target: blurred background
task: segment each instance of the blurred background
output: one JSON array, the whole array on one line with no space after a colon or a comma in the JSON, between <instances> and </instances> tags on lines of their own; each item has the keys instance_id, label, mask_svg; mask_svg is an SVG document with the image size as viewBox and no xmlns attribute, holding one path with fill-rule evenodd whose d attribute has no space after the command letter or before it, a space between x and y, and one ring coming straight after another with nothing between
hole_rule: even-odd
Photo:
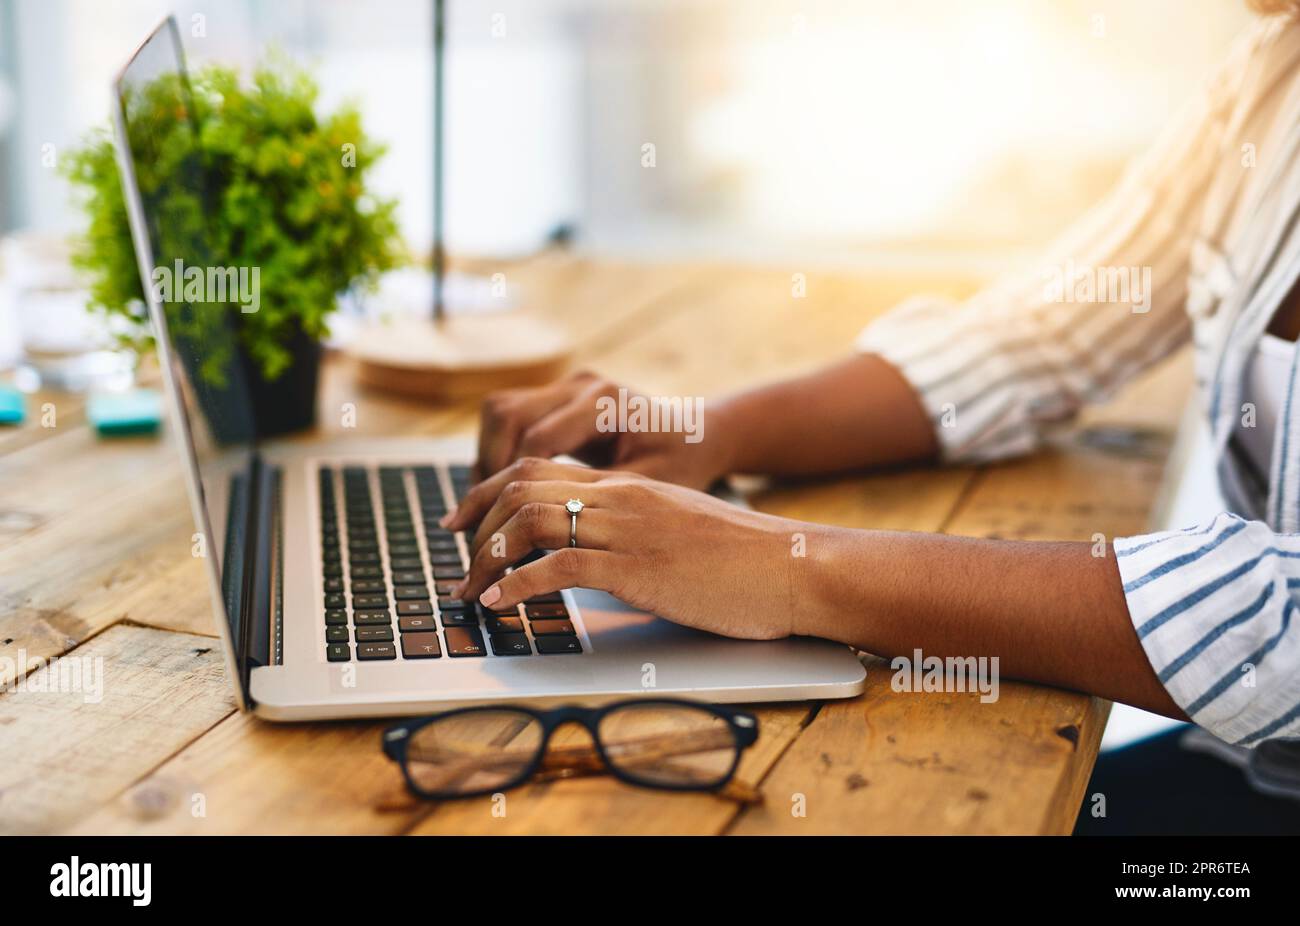
<instances>
[{"instance_id":1,"label":"blurred background","mask_svg":"<svg viewBox=\"0 0 1300 926\"><path fill-rule=\"evenodd\" d=\"M996 270L1059 228L1097 196L1205 76L1248 17L1241 0L706 0L447 0L447 232L453 252L515 255L540 247L558 228L571 230L577 245L602 252L853 263L868 261L981 262ZM108 117L108 80L137 42L166 12L176 11L191 64L213 59L249 65L275 44L314 68L327 105L349 98L361 102L368 130L391 146L375 187L402 197L402 228L411 246L426 251L431 241L432 0L181 0L0 0L0 230L72 231L78 218L57 170L57 154ZM641 166L646 144L654 145L654 168Z\"/></svg>"}]
</instances>

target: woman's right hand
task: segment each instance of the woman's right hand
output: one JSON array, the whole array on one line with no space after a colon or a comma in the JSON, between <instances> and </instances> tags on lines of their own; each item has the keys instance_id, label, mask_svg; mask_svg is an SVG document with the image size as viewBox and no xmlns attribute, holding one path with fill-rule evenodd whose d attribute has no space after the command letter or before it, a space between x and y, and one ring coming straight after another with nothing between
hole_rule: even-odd
<instances>
[{"instance_id":1,"label":"woman's right hand","mask_svg":"<svg viewBox=\"0 0 1300 926\"><path fill-rule=\"evenodd\" d=\"M490 394L483 402L475 479L484 480L522 457L551 457L565 453L597 467L612 467L703 490L730 470L727 430L715 416L707 418L703 408L696 409L699 441L689 442L681 431L602 431L599 426L601 398L618 402L620 386L586 370L540 387L512 389ZM631 398L639 394L629 389L625 395Z\"/></svg>"}]
</instances>

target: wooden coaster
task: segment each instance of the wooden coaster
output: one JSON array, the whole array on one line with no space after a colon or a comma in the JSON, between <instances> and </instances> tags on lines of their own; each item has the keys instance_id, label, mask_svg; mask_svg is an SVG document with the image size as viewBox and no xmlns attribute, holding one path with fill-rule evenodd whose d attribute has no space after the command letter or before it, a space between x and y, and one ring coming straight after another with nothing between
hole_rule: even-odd
<instances>
[{"instance_id":1,"label":"wooden coaster","mask_svg":"<svg viewBox=\"0 0 1300 926\"><path fill-rule=\"evenodd\" d=\"M555 326L523 313L509 312L492 314L452 316L436 324L428 319L406 319L362 329L346 351L357 360L357 381L377 389L438 400L462 399L499 389L541 384L557 377L568 363L572 347L566 335Z\"/></svg>"}]
</instances>

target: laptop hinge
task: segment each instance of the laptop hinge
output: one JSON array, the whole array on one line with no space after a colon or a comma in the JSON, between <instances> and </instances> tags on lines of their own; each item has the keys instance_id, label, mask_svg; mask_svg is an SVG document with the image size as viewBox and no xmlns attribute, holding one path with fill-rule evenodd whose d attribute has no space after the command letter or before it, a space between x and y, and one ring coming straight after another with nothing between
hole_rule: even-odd
<instances>
[{"instance_id":1,"label":"laptop hinge","mask_svg":"<svg viewBox=\"0 0 1300 926\"><path fill-rule=\"evenodd\" d=\"M248 499L246 528L244 532L242 585L239 600L239 634L236 643L236 655L240 673L239 681L248 704L252 704L250 678L252 669L270 664L270 630L274 591L273 584L276 549L275 534L279 474L277 468L266 465L257 451L253 452L247 476Z\"/></svg>"}]
</instances>

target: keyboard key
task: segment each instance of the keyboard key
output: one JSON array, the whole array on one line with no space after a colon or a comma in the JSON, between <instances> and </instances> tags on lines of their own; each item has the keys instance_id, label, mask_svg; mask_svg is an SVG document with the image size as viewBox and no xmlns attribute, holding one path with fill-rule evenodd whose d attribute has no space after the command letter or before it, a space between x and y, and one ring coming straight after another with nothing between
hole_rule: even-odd
<instances>
[{"instance_id":1,"label":"keyboard key","mask_svg":"<svg viewBox=\"0 0 1300 926\"><path fill-rule=\"evenodd\" d=\"M326 638L328 643L345 643L350 641L348 626L344 625L337 625L326 627Z\"/></svg>"},{"instance_id":2,"label":"keyboard key","mask_svg":"<svg viewBox=\"0 0 1300 926\"><path fill-rule=\"evenodd\" d=\"M555 654L582 653L580 642L576 636L555 635L536 638L537 651L541 654Z\"/></svg>"},{"instance_id":3,"label":"keyboard key","mask_svg":"<svg viewBox=\"0 0 1300 926\"><path fill-rule=\"evenodd\" d=\"M422 570L406 570L393 572L392 581L395 586L410 585L418 585L422 586L426 585L426 577Z\"/></svg>"},{"instance_id":4,"label":"keyboard key","mask_svg":"<svg viewBox=\"0 0 1300 926\"><path fill-rule=\"evenodd\" d=\"M440 615L441 620L444 627L455 626L478 626L478 619L474 612L456 611L443 611Z\"/></svg>"},{"instance_id":5,"label":"keyboard key","mask_svg":"<svg viewBox=\"0 0 1300 926\"><path fill-rule=\"evenodd\" d=\"M454 588L459 584L459 580L443 580L441 579L436 581L434 586L436 594L440 597L445 597L449 596Z\"/></svg>"},{"instance_id":6,"label":"keyboard key","mask_svg":"<svg viewBox=\"0 0 1300 926\"><path fill-rule=\"evenodd\" d=\"M423 564L418 556L416 557L395 557L391 559L390 564L391 568L396 571L402 571L422 569Z\"/></svg>"},{"instance_id":7,"label":"keyboard key","mask_svg":"<svg viewBox=\"0 0 1300 926\"><path fill-rule=\"evenodd\" d=\"M324 590L327 592L342 592L344 583L341 577L329 577L324 580Z\"/></svg>"},{"instance_id":8,"label":"keyboard key","mask_svg":"<svg viewBox=\"0 0 1300 926\"><path fill-rule=\"evenodd\" d=\"M435 630L436 625L432 615L417 615L413 616L404 616L399 618L399 630L403 633Z\"/></svg>"},{"instance_id":9,"label":"keyboard key","mask_svg":"<svg viewBox=\"0 0 1300 926\"><path fill-rule=\"evenodd\" d=\"M360 595L353 595L352 605L354 610L378 609L387 607L389 602L386 594L364 594Z\"/></svg>"},{"instance_id":10,"label":"keyboard key","mask_svg":"<svg viewBox=\"0 0 1300 926\"><path fill-rule=\"evenodd\" d=\"M328 625L347 625L347 614L345 610L341 609L330 609L325 611L325 623Z\"/></svg>"},{"instance_id":11,"label":"keyboard key","mask_svg":"<svg viewBox=\"0 0 1300 926\"><path fill-rule=\"evenodd\" d=\"M390 625L392 619L391 614L386 610L373 610L371 611L356 611L353 615L353 625L358 626Z\"/></svg>"},{"instance_id":12,"label":"keyboard key","mask_svg":"<svg viewBox=\"0 0 1300 926\"><path fill-rule=\"evenodd\" d=\"M437 632L420 632L404 634L401 639L403 656L408 659L436 658L441 656L441 649Z\"/></svg>"},{"instance_id":13,"label":"keyboard key","mask_svg":"<svg viewBox=\"0 0 1300 926\"><path fill-rule=\"evenodd\" d=\"M505 633L521 633L524 629L522 620L517 617L504 617L489 615L486 619L486 627L490 634Z\"/></svg>"},{"instance_id":14,"label":"keyboard key","mask_svg":"<svg viewBox=\"0 0 1300 926\"><path fill-rule=\"evenodd\" d=\"M526 600L524 605L543 604L563 604L563 598L561 592L554 592L543 595L535 596Z\"/></svg>"},{"instance_id":15,"label":"keyboard key","mask_svg":"<svg viewBox=\"0 0 1300 926\"><path fill-rule=\"evenodd\" d=\"M455 552L449 551L445 552L431 551L429 559L431 564L435 566L460 566L462 562L459 552Z\"/></svg>"},{"instance_id":16,"label":"keyboard key","mask_svg":"<svg viewBox=\"0 0 1300 926\"><path fill-rule=\"evenodd\" d=\"M351 570L351 575L353 579L364 578L375 578L382 577L383 572L381 567L374 565L367 565L365 566L353 566Z\"/></svg>"},{"instance_id":17,"label":"keyboard key","mask_svg":"<svg viewBox=\"0 0 1300 926\"><path fill-rule=\"evenodd\" d=\"M419 585L406 585L396 587L394 591L395 598L399 600L423 600L427 601L429 597L426 587Z\"/></svg>"},{"instance_id":18,"label":"keyboard key","mask_svg":"<svg viewBox=\"0 0 1300 926\"><path fill-rule=\"evenodd\" d=\"M390 543L389 550L390 556L395 558L408 557L418 557L419 553L419 549L417 545L413 544L394 544Z\"/></svg>"},{"instance_id":19,"label":"keyboard key","mask_svg":"<svg viewBox=\"0 0 1300 926\"><path fill-rule=\"evenodd\" d=\"M390 642L378 642L374 643L357 643L357 658L362 661L396 659L396 646Z\"/></svg>"},{"instance_id":20,"label":"keyboard key","mask_svg":"<svg viewBox=\"0 0 1300 926\"><path fill-rule=\"evenodd\" d=\"M431 604L427 601L401 601L397 602L397 612L399 616L420 615L429 615L433 614L433 608Z\"/></svg>"},{"instance_id":21,"label":"keyboard key","mask_svg":"<svg viewBox=\"0 0 1300 926\"><path fill-rule=\"evenodd\" d=\"M437 598L440 611L459 611L472 610L472 603L459 599L442 596Z\"/></svg>"},{"instance_id":22,"label":"keyboard key","mask_svg":"<svg viewBox=\"0 0 1300 926\"><path fill-rule=\"evenodd\" d=\"M360 626L355 629L355 638L358 643L367 642L392 642L393 636L391 625L383 626Z\"/></svg>"},{"instance_id":23,"label":"keyboard key","mask_svg":"<svg viewBox=\"0 0 1300 926\"><path fill-rule=\"evenodd\" d=\"M525 613L530 620L535 619L568 618L568 614L567 610L563 605L546 604L542 605L527 605L525 608Z\"/></svg>"},{"instance_id":24,"label":"keyboard key","mask_svg":"<svg viewBox=\"0 0 1300 926\"><path fill-rule=\"evenodd\" d=\"M351 649L349 645L345 643L336 643L327 645L327 658L329 662L348 661L351 657Z\"/></svg>"},{"instance_id":25,"label":"keyboard key","mask_svg":"<svg viewBox=\"0 0 1300 926\"><path fill-rule=\"evenodd\" d=\"M343 608L346 603L345 596L340 593L326 593L324 596L324 607L328 609L334 609Z\"/></svg>"},{"instance_id":26,"label":"keyboard key","mask_svg":"<svg viewBox=\"0 0 1300 926\"><path fill-rule=\"evenodd\" d=\"M452 566L446 565L434 565L432 570L435 579L453 579L457 580L465 578L465 570L459 565Z\"/></svg>"},{"instance_id":27,"label":"keyboard key","mask_svg":"<svg viewBox=\"0 0 1300 926\"><path fill-rule=\"evenodd\" d=\"M548 619L550 620L533 620L530 625L534 636L539 637L553 635L573 635L575 631L572 623L568 620Z\"/></svg>"},{"instance_id":28,"label":"keyboard key","mask_svg":"<svg viewBox=\"0 0 1300 926\"><path fill-rule=\"evenodd\" d=\"M448 627L445 632L448 656L455 657L484 656L486 652L481 632L477 627Z\"/></svg>"},{"instance_id":29,"label":"keyboard key","mask_svg":"<svg viewBox=\"0 0 1300 926\"><path fill-rule=\"evenodd\" d=\"M342 576L342 570L341 561L330 563L324 563L323 575L328 578Z\"/></svg>"},{"instance_id":30,"label":"keyboard key","mask_svg":"<svg viewBox=\"0 0 1300 926\"><path fill-rule=\"evenodd\" d=\"M489 636L493 653L498 656L531 655L532 651L525 633L500 633Z\"/></svg>"},{"instance_id":31,"label":"keyboard key","mask_svg":"<svg viewBox=\"0 0 1300 926\"><path fill-rule=\"evenodd\" d=\"M482 616L487 617L519 617L518 609L514 607L500 609L487 607L479 603L476 606Z\"/></svg>"}]
</instances>

